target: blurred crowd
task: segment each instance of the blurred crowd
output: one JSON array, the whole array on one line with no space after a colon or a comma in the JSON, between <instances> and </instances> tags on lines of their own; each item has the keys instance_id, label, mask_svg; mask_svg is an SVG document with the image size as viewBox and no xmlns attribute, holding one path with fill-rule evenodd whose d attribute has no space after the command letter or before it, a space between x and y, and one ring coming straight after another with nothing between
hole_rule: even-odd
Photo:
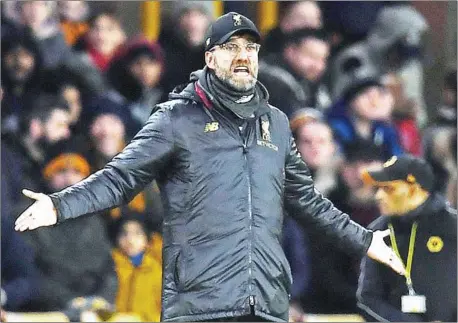
<instances>
[{"instance_id":1,"label":"blurred crowd","mask_svg":"<svg viewBox=\"0 0 458 323\"><path fill-rule=\"evenodd\" d=\"M176 86L187 82L191 72L203 68L205 31L214 17L207 7L197 3L175 2L172 14L173 28L163 28L157 41L151 41L140 35L128 38L115 3L95 5L84 1L2 1L1 52L1 139L2 308L11 311L61 311L78 321L78 312L90 305L136 313L142 321L158 321L160 317L161 291L161 225L163 214L160 192L154 182L136 196L128 205L64 223L54 228L45 228L21 234L14 232L14 220L31 202L20 193L23 188L39 192L52 193L76 183L102 167L123 148L147 120L154 105L164 101ZM434 168L437 190L447 196L451 204L456 207L457 69L443 75L441 101L428 108L424 100L424 37L430 27L423 16L407 2L328 2L300 1L283 4L278 25L266 34L261 45L259 79L269 90L270 103L286 113L303 159L309 166L317 188L337 206L365 227L379 216L373 189L364 185L359 176L361 169L381 164L392 156L407 153L426 158ZM293 272L291 311L311 313L355 313L359 264L343 252L327 245L314 243L317 239L286 216L284 224L284 247Z\"/></svg>"}]
</instances>

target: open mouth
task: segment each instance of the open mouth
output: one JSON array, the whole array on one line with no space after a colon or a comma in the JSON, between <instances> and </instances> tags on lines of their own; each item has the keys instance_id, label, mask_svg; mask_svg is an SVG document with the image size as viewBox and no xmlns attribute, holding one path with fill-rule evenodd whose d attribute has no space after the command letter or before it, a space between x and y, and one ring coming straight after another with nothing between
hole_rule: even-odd
<instances>
[{"instance_id":1,"label":"open mouth","mask_svg":"<svg viewBox=\"0 0 458 323\"><path fill-rule=\"evenodd\" d=\"M248 76L250 74L249 71L248 67L243 66L239 66L234 69L234 73L237 75L244 76Z\"/></svg>"}]
</instances>

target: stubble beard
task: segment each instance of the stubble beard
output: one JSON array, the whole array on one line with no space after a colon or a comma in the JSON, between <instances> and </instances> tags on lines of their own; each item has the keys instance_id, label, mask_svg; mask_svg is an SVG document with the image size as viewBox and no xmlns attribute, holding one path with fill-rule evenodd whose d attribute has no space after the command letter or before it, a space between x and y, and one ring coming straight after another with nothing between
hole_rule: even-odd
<instances>
[{"instance_id":1,"label":"stubble beard","mask_svg":"<svg viewBox=\"0 0 458 323\"><path fill-rule=\"evenodd\" d=\"M254 88L257 82L257 67L253 74L250 70L250 77L246 79L241 79L232 73L231 68L225 69L219 66L217 62L215 62L215 74L220 80L236 90L244 92L248 91Z\"/></svg>"}]
</instances>

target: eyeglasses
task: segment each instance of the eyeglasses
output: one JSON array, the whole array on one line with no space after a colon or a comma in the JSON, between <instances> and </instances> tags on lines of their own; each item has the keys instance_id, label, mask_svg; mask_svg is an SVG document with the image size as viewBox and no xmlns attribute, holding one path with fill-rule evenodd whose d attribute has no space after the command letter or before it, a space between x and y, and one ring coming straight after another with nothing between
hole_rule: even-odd
<instances>
[{"instance_id":1,"label":"eyeglasses","mask_svg":"<svg viewBox=\"0 0 458 323\"><path fill-rule=\"evenodd\" d=\"M232 56L236 56L237 55L241 52L242 48L243 47L244 47L246 52L250 55L253 54L258 53L260 48L260 44L254 43L248 43L244 45L240 45L235 43L228 42L230 43L226 43L216 46L226 51L232 55ZM214 52L214 49L210 50Z\"/></svg>"}]
</instances>

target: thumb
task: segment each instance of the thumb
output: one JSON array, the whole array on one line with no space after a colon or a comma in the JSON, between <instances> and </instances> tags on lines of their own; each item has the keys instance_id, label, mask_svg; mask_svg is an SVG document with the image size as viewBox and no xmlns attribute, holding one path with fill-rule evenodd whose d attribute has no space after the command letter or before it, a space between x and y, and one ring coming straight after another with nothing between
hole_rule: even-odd
<instances>
[{"instance_id":1,"label":"thumb","mask_svg":"<svg viewBox=\"0 0 458 323\"><path fill-rule=\"evenodd\" d=\"M26 189L23 189L22 192L24 195L28 197L33 199L38 200L40 196L40 194Z\"/></svg>"},{"instance_id":2,"label":"thumb","mask_svg":"<svg viewBox=\"0 0 458 323\"><path fill-rule=\"evenodd\" d=\"M390 229L387 229L383 231L378 231L380 232L380 236L383 238L384 238L390 235Z\"/></svg>"}]
</instances>

